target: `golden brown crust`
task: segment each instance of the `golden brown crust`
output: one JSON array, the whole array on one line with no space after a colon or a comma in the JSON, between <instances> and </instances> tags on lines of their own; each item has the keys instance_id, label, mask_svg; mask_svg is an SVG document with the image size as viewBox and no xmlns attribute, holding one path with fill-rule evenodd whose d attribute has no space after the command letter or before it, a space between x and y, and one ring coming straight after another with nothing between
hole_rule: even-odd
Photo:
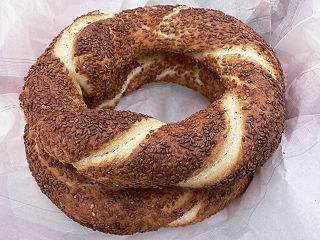
<instances>
[{"instance_id":1,"label":"golden brown crust","mask_svg":"<svg viewBox=\"0 0 320 240\"><path fill-rule=\"evenodd\" d=\"M224 117L222 108L217 100L214 105L211 106L204 111L201 111L178 123L164 125L155 132L149 134L148 138L143 141L139 145L130 156L130 160L123 161L119 165L119 160L113 164L109 164L105 165L101 164L78 171L92 179L96 179L105 184L110 184L118 186L132 186L132 182L139 181L136 186L151 186L153 187L171 185L175 185L191 176L196 170L202 167L206 159L210 154L210 150L220 142L224 140L223 135L227 134L228 130Z\"/></svg>"},{"instance_id":2,"label":"golden brown crust","mask_svg":"<svg viewBox=\"0 0 320 240\"><path fill-rule=\"evenodd\" d=\"M250 28L237 19L214 10L191 8L184 6L156 6L127 10L115 15L106 15L93 12L78 18L57 37L29 71L20 99L28 122L25 139L27 155L31 170L43 192L69 216L82 224L101 231L122 234L152 230L169 225L191 209L199 201L208 207L200 208L196 218L186 223L199 221L220 209L243 192L249 181L249 176L270 157L280 142L284 121L284 92L283 75L279 61L268 44ZM153 81L163 81L176 82L199 91L213 101L208 107L179 122L164 125L159 121L139 113L112 110L123 95ZM161 210L168 198L182 200L181 193L192 192L192 197L177 209L164 214ZM80 183L88 178L103 184L129 188L115 191L97 191L98 187L83 187ZM131 218L126 218L125 211L128 203L115 201L122 193L126 202L134 201L130 206L144 206ZM113 211L101 209L93 215L88 214L88 205L96 206L96 198L113 207ZM63 41L71 41L68 58L58 46L63 46ZM50 184L52 178L61 189L55 192ZM149 213L150 217L135 219ZM193 190L176 186L198 188ZM85 205L78 211L80 204ZM67 33L70 38L63 38ZM83 203L76 201L86 199ZM91 109L96 107L105 109Z\"/></svg>"},{"instance_id":3,"label":"golden brown crust","mask_svg":"<svg viewBox=\"0 0 320 240\"><path fill-rule=\"evenodd\" d=\"M200 200L205 199L202 207L199 211L198 216L191 223L199 222L211 215L222 209L241 194L247 187L251 180L251 176L247 176L229 187L222 187L214 189L201 189L197 190L175 187L170 187L158 189L137 188L133 189L128 188L114 189L100 185L76 173L76 170L70 165L64 165L43 151L38 147L30 134L28 124L25 130L25 141L27 158L29 165L31 171L43 193L68 216L82 225L97 230L108 233L123 235L156 230L162 227L170 226L169 224L180 217L189 210ZM181 200L182 195L184 200Z\"/></svg>"}]
</instances>

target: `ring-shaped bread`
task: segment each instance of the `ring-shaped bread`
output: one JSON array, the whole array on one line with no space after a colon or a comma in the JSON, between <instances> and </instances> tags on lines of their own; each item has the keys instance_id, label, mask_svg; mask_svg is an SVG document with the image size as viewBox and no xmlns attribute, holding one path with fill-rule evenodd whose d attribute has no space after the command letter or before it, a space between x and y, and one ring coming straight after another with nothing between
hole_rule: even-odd
<instances>
[{"instance_id":1,"label":"ring-shaped bread","mask_svg":"<svg viewBox=\"0 0 320 240\"><path fill-rule=\"evenodd\" d=\"M188 224L199 221L221 209L243 192L250 181L251 174L269 158L280 142L284 121L284 87L281 66L273 51L264 40L251 29L240 21L219 11L192 8L184 6L154 6L124 11L114 15L93 12L77 19L57 36L29 72L20 98L28 123L25 136L26 150L30 168L43 192L70 217L82 224L101 231L120 234L126 234L157 229L163 226L175 226ZM213 101L208 107L179 122L167 124L148 116L134 112L112 110L124 94L134 90L144 84L153 81L172 81L193 88Z\"/></svg>"}]
</instances>

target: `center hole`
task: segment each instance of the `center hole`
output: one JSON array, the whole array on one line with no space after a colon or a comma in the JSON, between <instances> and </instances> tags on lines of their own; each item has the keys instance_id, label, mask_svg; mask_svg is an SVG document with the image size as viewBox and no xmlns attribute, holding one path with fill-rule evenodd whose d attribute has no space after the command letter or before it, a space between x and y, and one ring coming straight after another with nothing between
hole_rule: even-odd
<instances>
[{"instance_id":1,"label":"center hole","mask_svg":"<svg viewBox=\"0 0 320 240\"><path fill-rule=\"evenodd\" d=\"M226 89L221 83L218 74L208 69L192 58L176 53L155 53L157 54L143 55L139 56L136 60L128 65L120 66L114 69L112 76L108 81L105 89L96 88L97 92L93 97L85 97L84 99L90 108L115 108L115 110L127 110L148 115L167 123L181 121L199 110L203 109L211 102L220 98Z\"/></svg>"},{"instance_id":2,"label":"center hole","mask_svg":"<svg viewBox=\"0 0 320 240\"><path fill-rule=\"evenodd\" d=\"M200 93L194 90L176 83L160 82L153 82L155 83L150 83L143 86L139 89L124 96L114 110L129 110L135 112L146 114L166 123L177 122L182 120L194 113L206 107L210 102L207 98Z\"/></svg>"}]
</instances>

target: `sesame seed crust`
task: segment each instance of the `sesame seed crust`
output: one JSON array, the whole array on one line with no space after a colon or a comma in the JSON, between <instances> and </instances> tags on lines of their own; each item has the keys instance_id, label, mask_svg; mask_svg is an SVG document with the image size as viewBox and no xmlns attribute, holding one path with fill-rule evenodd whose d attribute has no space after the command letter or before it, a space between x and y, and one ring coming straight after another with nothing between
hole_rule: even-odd
<instances>
[{"instance_id":1,"label":"sesame seed crust","mask_svg":"<svg viewBox=\"0 0 320 240\"><path fill-rule=\"evenodd\" d=\"M268 44L250 28L238 20L219 11L181 6L154 6L129 10L113 15L92 12L78 18L58 35L30 69L20 96L20 102L27 119L25 139L26 151L30 168L42 191L65 213L80 224L108 233L123 234L155 230L161 227L184 225L200 221L221 209L245 190L254 171L268 159L279 145L284 126L284 86L281 66L275 54ZM157 81L175 82L196 90L213 101L208 107L177 123L165 124L149 116L128 111L118 111L112 110L123 96L145 84ZM196 216L183 223L183 215L198 208ZM72 41L71 48L63 49L65 39ZM69 60L64 51L71 51ZM116 189L110 190L105 186L112 186Z\"/></svg>"},{"instance_id":2,"label":"sesame seed crust","mask_svg":"<svg viewBox=\"0 0 320 240\"><path fill-rule=\"evenodd\" d=\"M132 234L138 232L153 231L163 227L169 227L170 223L181 217L187 212L196 204L201 200L201 207L195 218L189 220L189 222L173 225L176 226L181 226L194 223L201 221L222 209L245 191L251 180L251 175L246 176L228 187L218 187L214 189L191 189L178 187L152 188L117 188L110 186L99 184L77 173L71 165L62 163L45 152L38 147L27 124L25 130L25 137L26 153L29 167L39 186L42 192L47 195L50 200L68 216L81 225L103 232L107 233L123 235Z\"/></svg>"}]
</instances>

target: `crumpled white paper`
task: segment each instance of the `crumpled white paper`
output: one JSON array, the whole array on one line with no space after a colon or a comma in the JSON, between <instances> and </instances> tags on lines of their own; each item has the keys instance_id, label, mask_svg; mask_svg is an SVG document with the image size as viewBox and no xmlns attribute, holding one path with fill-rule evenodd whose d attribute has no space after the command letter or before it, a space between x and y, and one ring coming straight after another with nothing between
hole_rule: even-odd
<instances>
[{"instance_id":1,"label":"crumpled white paper","mask_svg":"<svg viewBox=\"0 0 320 240\"><path fill-rule=\"evenodd\" d=\"M249 0L210 1L180 0L163 1L155 0L118 1L88 0L78 1L74 0L44 1L40 0L24 1L2 0L0 6L0 151L0 239L26 239L30 240L61 239L71 240L76 239L97 240L104 239L204 239L320 239L320 83L320 0ZM286 93L286 123L281 145L270 160L256 173L252 183L243 196L219 213L200 223L191 226L176 228L163 228L158 231L128 236L117 236L92 231L72 221L53 205L47 197L41 193L29 171L25 157L23 140L24 116L19 106L18 97L27 71L55 36L76 17L98 8L101 12L112 13L125 9L154 4L180 4L221 10L238 18L251 26L268 41L275 50L281 62L285 73ZM126 109L151 115L165 122L178 121L203 108L208 104L208 100L194 91L178 85L165 83L154 83L141 88L125 97L116 109Z\"/></svg>"}]
</instances>

